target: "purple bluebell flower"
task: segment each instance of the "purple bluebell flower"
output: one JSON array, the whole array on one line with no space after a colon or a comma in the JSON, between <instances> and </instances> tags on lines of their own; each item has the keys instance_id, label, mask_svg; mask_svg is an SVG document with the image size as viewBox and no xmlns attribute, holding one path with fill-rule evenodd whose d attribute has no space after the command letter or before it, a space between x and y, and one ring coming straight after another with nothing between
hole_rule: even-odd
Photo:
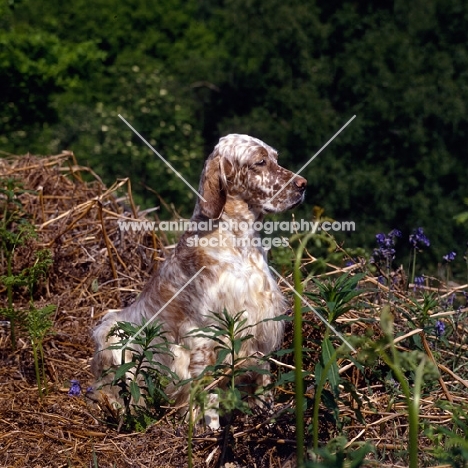
<instances>
[{"instance_id":1,"label":"purple bluebell flower","mask_svg":"<svg viewBox=\"0 0 468 468\"><path fill-rule=\"evenodd\" d=\"M386 235L382 233L378 233L376 236L376 239L379 246L383 245L385 242L387 237Z\"/></svg>"},{"instance_id":2,"label":"purple bluebell flower","mask_svg":"<svg viewBox=\"0 0 468 468\"><path fill-rule=\"evenodd\" d=\"M441 306L442 306L444 310L450 310L453 308L455 297L455 293L451 294L441 301Z\"/></svg>"},{"instance_id":3,"label":"purple bluebell flower","mask_svg":"<svg viewBox=\"0 0 468 468\"><path fill-rule=\"evenodd\" d=\"M436 337L439 338L444 334L445 330L445 324L441 320L437 320L434 328L435 330Z\"/></svg>"},{"instance_id":4,"label":"purple bluebell flower","mask_svg":"<svg viewBox=\"0 0 468 468\"><path fill-rule=\"evenodd\" d=\"M73 396L80 396L81 394L81 386L78 380L73 379L70 381L71 385L71 386L68 392L68 395Z\"/></svg>"},{"instance_id":5,"label":"purple bluebell flower","mask_svg":"<svg viewBox=\"0 0 468 468\"><path fill-rule=\"evenodd\" d=\"M453 251L449 253L448 254L443 256L443 258L446 262L450 262L454 260L456 256L456 252Z\"/></svg>"},{"instance_id":6,"label":"purple bluebell flower","mask_svg":"<svg viewBox=\"0 0 468 468\"><path fill-rule=\"evenodd\" d=\"M422 287L424 284L425 280L423 276L418 276L414 277L414 289L416 289Z\"/></svg>"},{"instance_id":7,"label":"purple bluebell flower","mask_svg":"<svg viewBox=\"0 0 468 468\"><path fill-rule=\"evenodd\" d=\"M376 239L378 246L378 248L374 250L373 258L376 263L379 259L383 259L387 261L393 260L395 253L395 238L401 236L401 231L394 229L386 235L384 233L380 233L376 235Z\"/></svg>"},{"instance_id":8,"label":"purple bluebell flower","mask_svg":"<svg viewBox=\"0 0 468 468\"><path fill-rule=\"evenodd\" d=\"M401 231L397 229L393 229L393 230L389 232L388 237L394 238L395 237L401 237L402 235Z\"/></svg>"},{"instance_id":9,"label":"purple bluebell flower","mask_svg":"<svg viewBox=\"0 0 468 468\"><path fill-rule=\"evenodd\" d=\"M414 249L419 249L422 245L424 248L424 246L428 247L430 246L430 242L429 240L424 233L424 232L423 228L419 227L419 228L414 229L412 234L410 235L409 240Z\"/></svg>"},{"instance_id":10,"label":"purple bluebell flower","mask_svg":"<svg viewBox=\"0 0 468 468\"><path fill-rule=\"evenodd\" d=\"M392 390L398 390L400 385L399 382L392 378L390 378L388 382L390 385Z\"/></svg>"}]
</instances>

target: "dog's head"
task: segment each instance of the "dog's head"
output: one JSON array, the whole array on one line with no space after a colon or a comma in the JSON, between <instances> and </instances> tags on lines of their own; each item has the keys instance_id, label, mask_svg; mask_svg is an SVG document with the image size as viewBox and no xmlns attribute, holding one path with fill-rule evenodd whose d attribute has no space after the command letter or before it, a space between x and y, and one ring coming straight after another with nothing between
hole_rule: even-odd
<instances>
[{"instance_id":1,"label":"dog's head","mask_svg":"<svg viewBox=\"0 0 468 468\"><path fill-rule=\"evenodd\" d=\"M199 190L204 199L198 200L198 211L204 216L211 219L216 219L220 217L228 197L244 201L250 210L258 214L277 213L293 208L303 201L307 182L303 177L298 176L278 165L277 161L278 155L274 149L258 139L247 135L233 134L222 137L207 160L202 174Z\"/></svg>"}]
</instances>

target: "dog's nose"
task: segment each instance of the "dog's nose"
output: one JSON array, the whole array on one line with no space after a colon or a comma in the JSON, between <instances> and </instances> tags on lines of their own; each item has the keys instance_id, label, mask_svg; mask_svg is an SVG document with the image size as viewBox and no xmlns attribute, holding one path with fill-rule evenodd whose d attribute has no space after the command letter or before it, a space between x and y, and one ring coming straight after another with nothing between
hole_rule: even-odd
<instances>
[{"instance_id":1,"label":"dog's nose","mask_svg":"<svg viewBox=\"0 0 468 468\"><path fill-rule=\"evenodd\" d=\"M294 179L294 184L300 189L305 189L307 185L307 181L305 178L298 176Z\"/></svg>"}]
</instances>

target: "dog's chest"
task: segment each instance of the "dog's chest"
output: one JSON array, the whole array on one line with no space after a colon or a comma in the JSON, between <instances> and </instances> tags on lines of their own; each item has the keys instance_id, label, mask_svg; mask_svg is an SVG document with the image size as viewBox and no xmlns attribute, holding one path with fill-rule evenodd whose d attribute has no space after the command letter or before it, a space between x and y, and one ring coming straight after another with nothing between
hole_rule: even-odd
<instances>
[{"instance_id":1,"label":"dog's chest","mask_svg":"<svg viewBox=\"0 0 468 468\"><path fill-rule=\"evenodd\" d=\"M209 268L216 281L206 290L206 296L214 310L221 310L225 308L233 315L241 311L246 311L253 322L264 318L277 316L284 313L284 299L270 271L262 251L256 248L248 252L225 253L221 251L215 252L217 262L215 266Z\"/></svg>"}]
</instances>

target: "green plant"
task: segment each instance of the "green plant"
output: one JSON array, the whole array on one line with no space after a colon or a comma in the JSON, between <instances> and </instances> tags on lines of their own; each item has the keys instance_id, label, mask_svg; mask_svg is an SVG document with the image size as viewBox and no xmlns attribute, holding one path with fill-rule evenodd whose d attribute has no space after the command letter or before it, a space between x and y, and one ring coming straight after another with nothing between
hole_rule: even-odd
<instances>
[{"instance_id":1,"label":"green plant","mask_svg":"<svg viewBox=\"0 0 468 468\"><path fill-rule=\"evenodd\" d=\"M426 432L430 439L435 443L433 451L434 456L438 461L449 464L454 468L466 468L468 465L468 406L466 402L459 404L446 401L442 401L438 403L438 407L451 415L452 419L452 423L450 427L429 427Z\"/></svg>"},{"instance_id":2,"label":"green plant","mask_svg":"<svg viewBox=\"0 0 468 468\"><path fill-rule=\"evenodd\" d=\"M320 461L317 460L307 461L304 468L357 468L363 465L365 458L367 454L375 451L373 447L368 443L351 444L350 447L345 437L340 436L333 439L324 447L317 449L311 454L311 458L318 458L317 455L320 457Z\"/></svg>"},{"instance_id":3,"label":"green plant","mask_svg":"<svg viewBox=\"0 0 468 468\"><path fill-rule=\"evenodd\" d=\"M379 358L389 367L399 384L407 405L409 429L408 440L409 468L417 468L418 464L419 432L419 409L423 383L425 379L432 379L438 377L438 369L426 354L419 351L399 352L394 342L394 333L393 318L389 306L385 306L382 310L380 321L383 337L376 341L367 338L362 341L362 348L358 356L358 361L369 364ZM407 376L408 372L412 375L413 385L411 386Z\"/></svg>"},{"instance_id":4,"label":"green plant","mask_svg":"<svg viewBox=\"0 0 468 468\"><path fill-rule=\"evenodd\" d=\"M304 406L305 408L303 373L303 362L302 355L303 351L302 334L302 299L303 287L301 271L301 262L307 242L315 235L311 232L303 237L296 252L293 274L294 286L295 291L294 298L293 344L293 349L295 369L294 371L295 385L295 400L296 422L296 454L298 467L302 468L305 462L304 417Z\"/></svg>"},{"instance_id":5,"label":"green plant","mask_svg":"<svg viewBox=\"0 0 468 468\"><path fill-rule=\"evenodd\" d=\"M423 292L421 301L414 298L410 298L410 303L401 309L403 314L414 327L418 327L425 328L431 320L431 312L433 313L439 305L439 301L434 292L432 293ZM405 311L407 307L408 311Z\"/></svg>"},{"instance_id":6,"label":"green plant","mask_svg":"<svg viewBox=\"0 0 468 468\"><path fill-rule=\"evenodd\" d=\"M43 346L43 342L45 338L50 332L53 326L53 322L51 318L56 309L56 305L48 305L42 308L38 309L35 307L33 302L31 300L29 312L26 317L26 326L31 342L33 353L35 372L39 395L42 399L43 395L43 390L46 386L47 382L45 368L45 360Z\"/></svg>"},{"instance_id":7,"label":"green plant","mask_svg":"<svg viewBox=\"0 0 468 468\"><path fill-rule=\"evenodd\" d=\"M224 385L218 386L216 392L219 397L219 406L220 414L229 414L236 410L246 413L250 412L249 406L245 400L246 396L255 398L263 392L263 388L257 389L257 395L253 395L239 382L241 377L251 372L258 374L269 374L268 370L260 365L259 358L255 358L254 364L250 364L254 358L240 353L244 343L253 337L248 331L255 325L247 324L247 318L243 311L233 315L229 314L225 308L221 313L214 312L209 316L214 320L209 326L194 330L189 334L195 337L202 337L216 342L213 350L216 355L216 362L212 365L207 366L199 378L205 378L208 374L211 379L225 381Z\"/></svg>"},{"instance_id":8,"label":"green plant","mask_svg":"<svg viewBox=\"0 0 468 468\"><path fill-rule=\"evenodd\" d=\"M15 251L18 247L25 244L30 238L34 237L34 228L29 222L19 197L28 191L23 189L21 182L13 178L9 178L0 180L0 209L2 217L0 224L0 244L2 260L6 263L6 274L0 277L0 282L4 284L7 294L7 306L0 309L0 315L7 317L10 321L10 339L12 348L16 350L16 333L17 323L21 318L21 313L13 306L13 293L15 288L27 285L27 281L24 275L15 275L13 272L13 262Z\"/></svg>"},{"instance_id":9,"label":"green plant","mask_svg":"<svg viewBox=\"0 0 468 468\"><path fill-rule=\"evenodd\" d=\"M214 392L216 396L216 411L225 416L231 421L233 415L237 412L247 414L251 413L250 407L246 399L251 398L261 398L265 388L257 388L254 395L242 384L242 377L251 372L258 374L269 374L269 370L261 365L258 358L242 355L241 350L244 343L253 337L248 331L254 326L247 323L247 318L242 310L234 315L229 314L225 308L222 312L213 312L209 317L212 321L209 326L194 330L189 335L212 340L215 344L213 351L216 356L215 364L207 366L199 376L191 381L192 386L189 409L190 413L189 440L189 467L192 467L191 452L191 442L194 426L194 407L196 403L201 410L199 416L203 416L208 394L204 385L210 380L219 382ZM225 434L229 432L230 422L225 429ZM180 382L184 385L188 382Z\"/></svg>"},{"instance_id":10,"label":"green plant","mask_svg":"<svg viewBox=\"0 0 468 468\"><path fill-rule=\"evenodd\" d=\"M317 292L305 293L317 307L316 310L322 317L326 317L328 324L325 329L324 336L321 345L322 352L320 358L315 367L316 386L314 403L312 428L313 434L313 450L318 451L319 407L325 383L329 381L332 392L329 400L335 415L335 419L338 420L338 407L336 400L339 395L339 385L341 380L338 372L337 357L337 351L333 345L330 337L331 333L337 326L337 319L354 307L353 300L367 291L358 288L358 284L363 278L365 274L357 274L353 276L344 274L334 280L323 282L313 277ZM349 343L344 343L340 351L349 354Z\"/></svg>"},{"instance_id":11,"label":"green plant","mask_svg":"<svg viewBox=\"0 0 468 468\"><path fill-rule=\"evenodd\" d=\"M17 273L14 272L13 263L17 249L36 237L34 226L30 222L22 204L19 196L32 191L24 190L20 182L13 178L1 180L0 195L1 208L0 239L1 253L6 265L6 274L0 277L0 282L4 284L7 292L7 301L6 306L0 309L0 314L10 319L10 338L12 349L16 349L16 338L17 328L25 326L30 339L33 353L35 371L39 395L42 399L46 381L43 342L53 325L51 317L56 308L53 304L37 309L34 304L34 294L36 286L46 275L49 268L53 262L49 249L41 249L34 252L34 263ZM15 289L25 288L29 297L29 309L25 311L16 308L13 303L13 296Z\"/></svg>"},{"instance_id":12,"label":"green plant","mask_svg":"<svg viewBox=\"0 0 468 468\"><path fill-rule=\"evenodd\" d=\"M121 365L116 369L112 368L105 371L104 375L113 374L112 379L108 385L119 387L119 395L123 404L116 423L118 430L144 430L154 421L159 419L164 412L163 404L170 401L164 390L170 382L179 379L167 366L163 364L158 356L172 356L171 349L171 344L166 337L161 324L155 320L151 322L144 321L138 325L125 322L119 322L109 331L109 336L119 339L107 349L121 350Z\"/></svg>"}]
</instances>

